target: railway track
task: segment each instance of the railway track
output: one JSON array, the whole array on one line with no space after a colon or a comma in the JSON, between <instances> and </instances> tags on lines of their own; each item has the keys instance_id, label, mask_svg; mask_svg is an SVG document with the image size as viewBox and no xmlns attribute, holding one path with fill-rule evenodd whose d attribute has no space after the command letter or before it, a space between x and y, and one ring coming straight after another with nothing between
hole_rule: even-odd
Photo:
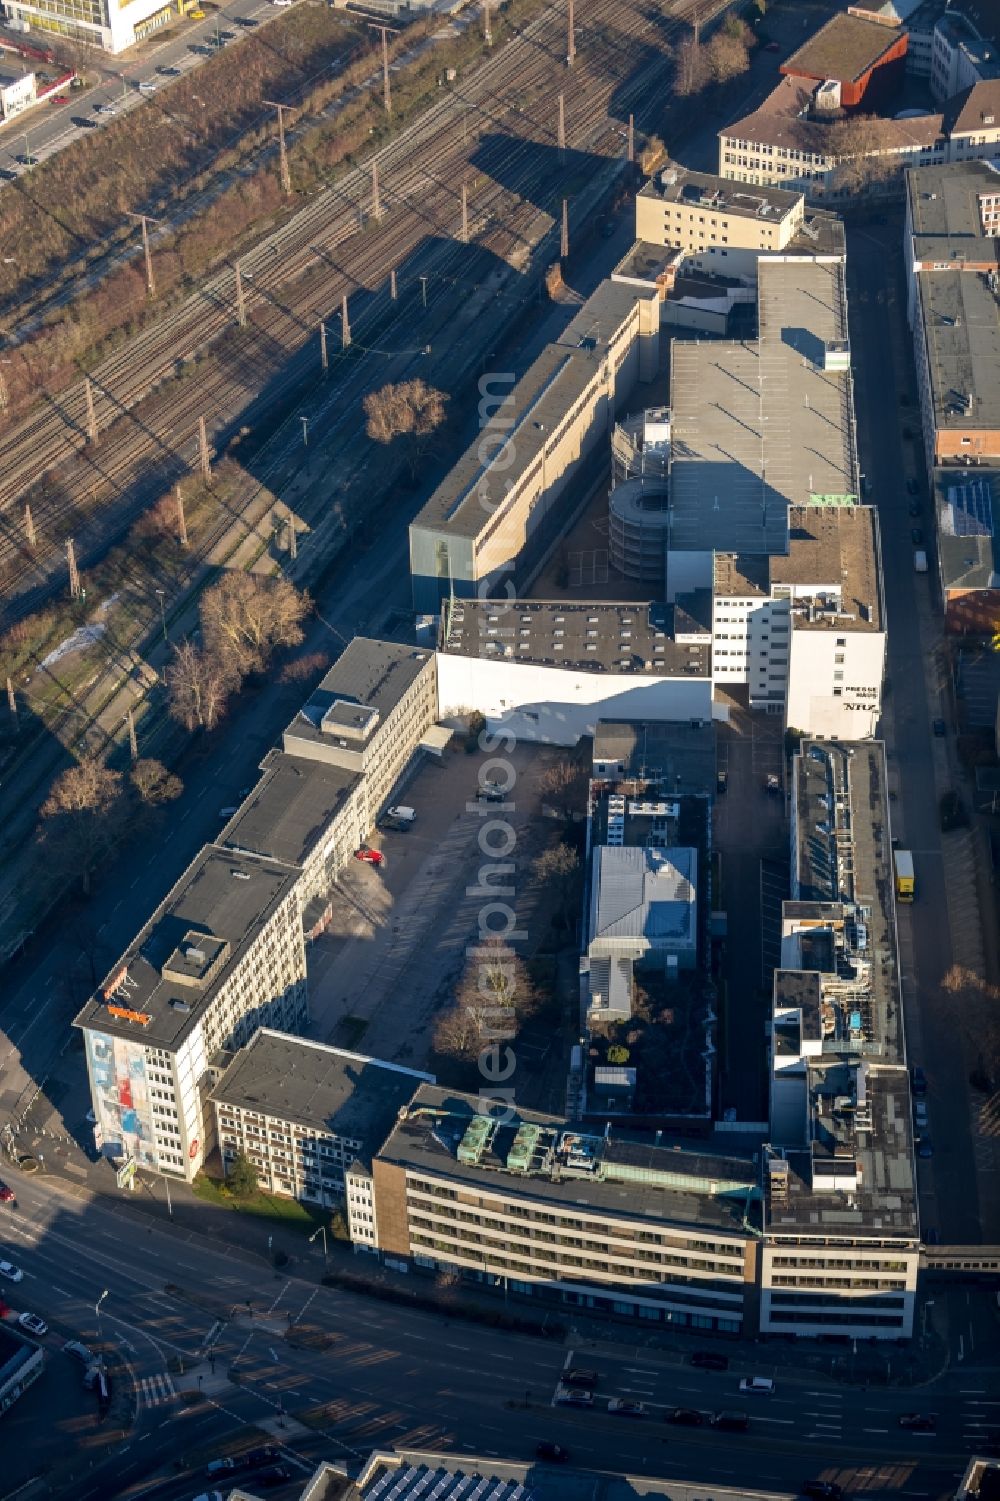
<instances>
[{"instance_id":1,"label":"railway track","mask_svg":"<svg viewBox=\"0 0 1000 1501\"><path fill-rule=\"evenodd\" d=\"M495 261L526 268L540 215L554 209L568 181L587 169L588 158L622 155L622 118L641 111L668 69L667 43L684 18L685 7L674 8L665 22L622 0L596 0L577 31L578 59L572 71L565 66L565 12L554 6L377 154L383 211L380 224L372 220L370 167L353 170L239 260L249 312L248 328L236 334L235 270L228 268L92 373L100 440L95 446L86 443L87 415L82 385L23 422L0 443L0 569L21 574L0 612L2 626L28 612L61 586L62 548L71 534L84 566L125 531L138 512L194 467L198 417L206 416L210 437L219 445L262 407L299 390L309 368L319 374L319 323L332 318L347 295L355 345L385 318L390 273L396 269L405 295L424 278L422 295L433 302L476 266L474 250L459 240L462 181L469 183L470 240ZM21 509L24 492L37 478L58 470L59 483L34 511L39 547L26 550ZM565 93L567 145L565 164L556 149L556 93ZM194 377L177 380L178 365L214 345ZM364 390L356 357L330 373Z\"/></svg>"}]
</instances>

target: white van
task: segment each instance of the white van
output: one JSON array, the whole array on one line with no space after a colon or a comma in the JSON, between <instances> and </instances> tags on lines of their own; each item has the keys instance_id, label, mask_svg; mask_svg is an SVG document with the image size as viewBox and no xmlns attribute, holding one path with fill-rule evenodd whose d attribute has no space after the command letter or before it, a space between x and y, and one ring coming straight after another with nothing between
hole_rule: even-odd
<instances>
[{"instance_id":1,"label":"white van","mask_svg":"<svg viewBox=\"0 0 1000 1501\"><path fill-rule=\"evenodd\" d=\"M741 1393L758 1394L772 1394L776 1388L773 1379L757 1376L747 1378L742 1378L740 1382L740 1389Z\"/></svg>"},{"instance_id":2,"label":"white van","mask_svg":"<svg viewBox=\"0 0 1000 1501\"><path fill-rule=\"evenodd\" d=\"M416 819L416 811L411 807L404 805L396 805L388 809L386 817L400 824L412 824Z\"/></svg>"}]
</instances>

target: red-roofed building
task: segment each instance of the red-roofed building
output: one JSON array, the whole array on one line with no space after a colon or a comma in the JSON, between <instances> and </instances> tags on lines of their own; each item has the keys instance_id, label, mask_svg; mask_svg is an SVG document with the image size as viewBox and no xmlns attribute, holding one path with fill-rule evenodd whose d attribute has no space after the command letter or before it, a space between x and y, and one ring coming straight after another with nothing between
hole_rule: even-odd
<instances>
[{"instance_id":1,"label":"red-roofed building","mask_svg":"<svg viewBox=\"0 0 1000 1501\"><path fill-rule=\"evenodd\" d=\"M782 64L780 70L785 76L821 83L830 82L839 86L838 105L848 111L864 104L869 111L897 87L902 78L907 48L907 34L899 25L875 15L849 10L835 15Z\"/></svg>"}]
</instances>

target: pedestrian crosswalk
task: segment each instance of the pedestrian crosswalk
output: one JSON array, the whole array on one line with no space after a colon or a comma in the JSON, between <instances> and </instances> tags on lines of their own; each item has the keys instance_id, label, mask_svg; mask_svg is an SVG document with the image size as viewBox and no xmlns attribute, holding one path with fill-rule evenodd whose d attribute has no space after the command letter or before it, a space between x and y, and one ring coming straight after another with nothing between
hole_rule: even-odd
<instances>
[{"instance_id":1,"label":"pedestrian crosswalk","mask_svg":"<svg viewBox=\"0 0 1000 1501\"><path fill-rule=\"evenodd\" d=\"M151 1408L169 1401L177 1395L175 1386L170 1376L165 1374L156 1375L142 1378L139 1382L139 1409Z\"/></svg>"}]
</instances>

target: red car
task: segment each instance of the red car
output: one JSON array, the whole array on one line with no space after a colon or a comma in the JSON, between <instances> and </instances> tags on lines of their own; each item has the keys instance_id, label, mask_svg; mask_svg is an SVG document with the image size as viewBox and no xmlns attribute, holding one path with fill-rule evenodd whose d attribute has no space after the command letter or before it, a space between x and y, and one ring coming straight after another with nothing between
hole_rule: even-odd
<instances>
[{"instance_id":1,"label":"red car","mask_svg":"<svg viewBox=\"0 0 1000 1501\"><path fill-rule=\"evenodd\" d=\"M0 1202L9 1203L16 1203L16 1196L13 1190L9 1186L0 1181Z\"/></svg>"},{"instance_id":2,"label":"red car","mask_svg":"<svg viewBox=\"0 0 1000 1501\"><path fill-rule=\"evenodd\" d=\"M51 101L56 104L62 105L70 102L68 95L63 94L52 96Z\"/></svg>"},{"instance_id":3,"label":"red car","mask_svg":"<svg viewBox=\"0 0 1000 1501\"><path fill-rule=\"evenodd\" d=\"M374 849L364 847L355 851L355 859L366 862L378 867L382 865L385 861L385 857L382 852Z\"/></svg>"}]
</instances>

